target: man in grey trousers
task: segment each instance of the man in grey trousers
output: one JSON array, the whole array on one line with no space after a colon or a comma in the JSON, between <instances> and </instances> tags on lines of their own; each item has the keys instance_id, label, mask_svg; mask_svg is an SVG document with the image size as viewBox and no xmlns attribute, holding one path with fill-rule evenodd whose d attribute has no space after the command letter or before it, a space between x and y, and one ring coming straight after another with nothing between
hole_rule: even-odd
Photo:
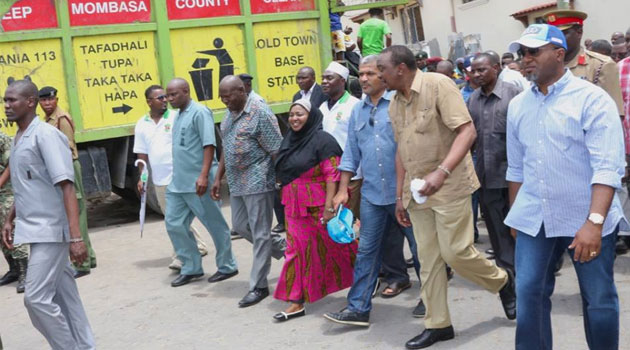
<instances>
[{"instance_id":1,"label":"man in grey trousers","mask_svg":"<svg viewBox=\"0 0 630 350\"><path fill-rule=\"evenodd\" d=\"M220 183L222 176L226 172L229 187L233 229L253 244L254 259L250 279L250 289L246 296L238 303L241 308L256 304L269 295L267 276L270 269L272 255L277 258L283 256L284 240L273 240L271 236L275 183L275 174L273 164L273 156L279 149L282 139L277 120L266 105L247 95L242 81L236 76L227 76L220 82L219 93L222 102L228 107L228 112L221 124L221 131L223 138L223 150L218 171L213 184L211 195L217 201L220 197Z\"/></svg>"},{"instance_id":2,"label":"man in grey trousers","mask_svg":"<svg viewBox=\"0 0 630 350\"><path fill-rule=\"evenodd\" d=\"M56 128L40 121L35 114L38 103L38 89L31 81L19 80L9 85L4 96L5 113L9 121L16 122L18 129L10 159L10 169L15 199L15 204L11 209L2 229L2 240L7 247L12 248L11 232L15 221L15 244L30 244L30 255L27 271L24 302L33 324L44 336L54 350L95 349L94 337L81 301L70 263L81 264L87 257L87 251L79 230L79 209L73 183L75 179L71 153L67 138Z\"/></svg>"}]
</instances>

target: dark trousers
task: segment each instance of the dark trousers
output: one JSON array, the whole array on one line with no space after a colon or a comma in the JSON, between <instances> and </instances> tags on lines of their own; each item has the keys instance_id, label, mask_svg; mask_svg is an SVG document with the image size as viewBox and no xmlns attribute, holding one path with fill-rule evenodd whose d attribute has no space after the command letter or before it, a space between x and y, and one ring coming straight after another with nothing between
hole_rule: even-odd
<instances>
[{"instance_id":1,"label":"dark trousers","mask_svg":"<svg viewBox=\"0 0 630 350\"><path fill-rule=\"evenodd\" d=\"M409 239L410 252L417 252L417 246L411 230L403 230L401 226L393 219L389 226L386 238L383 243L383 254L381 270L383 274L383 281L389 284L397 282L401 283L405 283L409 281L409 276L407 272L407 265L403 254L405 238ZM412 254L414 262L414 268L419 280L419 262L415 254Z\"/></svg>"},{"instance_id":2,"label":"dark trousers","mask_svg":"<svg viewBox=\"0 0 630 350\"><path fill-rule=\"evenodd\" d=\"M494 252L497 266L514 271L514 260L515 242L510 233L510 229L503 222L509 210L508 188L494 189L489 189L481 188L479 192L480 206L483 213L491 245Z\"/></svg>"},{"instance_id":3,"label":"dark trousers","mask_svg":"<svg viewBox=\"0 0 630 350\"><path fill-rule=\"evenodd\" d=\"M281 199L281 190L277 190L275 191L274 200L274 211L278 224L280 224L286 228L285 216L284 207L282 204Z\"/></svg>"}]
</instances>

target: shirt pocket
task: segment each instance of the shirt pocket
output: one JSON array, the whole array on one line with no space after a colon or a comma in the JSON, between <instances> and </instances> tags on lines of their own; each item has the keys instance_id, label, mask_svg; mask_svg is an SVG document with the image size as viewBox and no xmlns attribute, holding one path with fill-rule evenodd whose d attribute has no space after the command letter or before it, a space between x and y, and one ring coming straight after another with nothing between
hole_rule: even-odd
<instances>
[{"instance_id":1,"label":"shirt pocket","mask_svg":"<svg viewBox=\"0 0 630 350\"><path fill-rule=\"evenodd\" d=\"M415 119L412 123L414 131L417 133L422 134L429 132L433 129L434 124L433 121L435 117L435 113L433 110L426 108L428 109L421 109L414 113Z\"/></svg>"},{"instance_id":2,"label":"shirt pocket","mask_svg":"<svg viewBox=\"0 0 630 350\"><path fill-rule=\"evenodd\" d=\"M358 148L371 138L371 135L367 135L367 128L366 130L368 123L365 121L358 121L354 127L354 131L358 141Z\"/></svg>"},{"instance_id":3,"label":"shirt pocket","mask_svg":"<svg viewBox=\"0 0 630 350\"><path fill-rule=\"evenodd\" d=\"M547 128L550 141L553 145L562 151L566 151L574 145L584 141L584 132L582 128L579 114L572 114L577 112L569 110L562 112L558 110L555 110L549 114L550 117L547 123Z\"/></svg>"}]
</instances>

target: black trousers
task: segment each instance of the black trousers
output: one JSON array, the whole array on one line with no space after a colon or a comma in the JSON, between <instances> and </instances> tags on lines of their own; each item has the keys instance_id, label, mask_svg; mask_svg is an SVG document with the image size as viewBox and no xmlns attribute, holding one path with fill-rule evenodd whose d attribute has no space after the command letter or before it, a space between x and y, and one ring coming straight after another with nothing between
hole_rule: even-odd
<instances>
[{"instance_id":1,"label":"black trousers","mask_svg":"<svg viewBox=\"0 0 630 350\"><path fill-rule=\"evenodd\" d=\"M494 189L489 189L481 188L479 193L480 195L480 206L483 213L491 245L494 252L497 266L508 269L514 273L514 260L515 242L510 233L510 228L503 223L504 220L509 210L508 188Z\"/></svg>"},{"instance_id":2,"label":"black trousers","mask_svg":"<svg viewBox=\"0 0 630 350\"><path fill-rule=\"evenodd\" d=\"M274 200L274 212L278 223L285 227L286 230L285 216L284 207L282 204L281 199L281 190L277 190L275 191Z\"/></svg>"}]
</instances>

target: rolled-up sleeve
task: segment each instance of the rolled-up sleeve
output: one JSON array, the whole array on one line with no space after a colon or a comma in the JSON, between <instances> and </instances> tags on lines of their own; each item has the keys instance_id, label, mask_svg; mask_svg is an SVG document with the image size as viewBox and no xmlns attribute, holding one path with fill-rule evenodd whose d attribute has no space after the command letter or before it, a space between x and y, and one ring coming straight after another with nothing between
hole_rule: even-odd
<instances>
[{"instance_id":1,"label":"rolled-up sleeve","mask_svg":"<svg viewBox=\"0 0 630 350\"><path fill-rule=\"evenodd\" d=\"M506 173L506 181L519 183L523 183L524 179L523 172L523 167L524 147L518 138L517 127L517 122L518 124L516 113L517 107L514 100L508 105L506 134L506 139L508 166Z\"/></svg>"},{"instance_id":2,"label":"rolled-up sleeve","mask_svg":"<svg viewBox=\"0 0 630 350\"><path fill-rule=\"evenodd\" d=\"M624 143L622 127L617 108L613 100L602 92L602 94L593 98L593 100L585 110L582 119L584 131L585 144L589 153L590 164L593 172L591 184L600 184L609 186L617 189L621 189L621 179L624 175L625 168Z\"/></svg>"},{"instance_id":3,"label":"rolled-up sleeve","mask_svg":"<svg viewBox=\"0 0 630 350\"><path fill-rule=\"evenodd\" d=\"M357 103L353 109L350 119L348 129L348 134L346 144L344 150L345 150L341 158L341 163L338 167L339 171L345 171L355 174L359 166L361 159L361 152L358 146L357 139L357 134L355 128L357 119L359 115L360 108L363 103Z\"/></svg>"},{"instance_id":4,"label":"rolled-up sleeve","mask_svg":"<svg viewBox=\"0 0 630 350\"><path fill-rule=\"evenodd\" d=\"M37 130L37 143L45 165L53 184L57 184L62 181L67 180L75 182L72 156L67 137L62 133L53 127L45 127L42 124Z\"/></svg>"}]
</instances>

